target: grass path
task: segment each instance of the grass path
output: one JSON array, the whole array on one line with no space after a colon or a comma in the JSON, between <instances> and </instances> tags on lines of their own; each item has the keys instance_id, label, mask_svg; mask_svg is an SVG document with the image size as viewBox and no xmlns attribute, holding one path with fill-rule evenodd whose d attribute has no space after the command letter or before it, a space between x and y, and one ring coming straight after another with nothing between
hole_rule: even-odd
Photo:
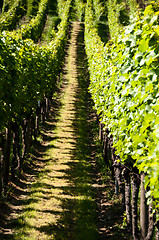
<instances>
[{"instance_id":1,"label":"grass path","mask_svg":"<svg viewBox=\"0 0 159 240\"><path fill-rule=\"evenodd\" d=\"M97 206L95 200L95 193L92 184L92 176L93 172L91 158L93 149L92 140L89 141L90 137L92 138L90 131L91 126L90 123L89 102L84 105L88 98L86 87L81 91L79 84L86 84L86 81L80 83L80 78L84 77L78 75L79 69L77 62L77 40L80 30L80 24L73 21L71 37L66 60L64 81L61 90L61 106L58 115L55 120L53 112L46 124L46 128L43 134L44 141L42 146L46 149L41 160L41 169L37 180L31 184L29 192L29 197L23 202L22 213L20 217L15 214L12 228L14 229L10 239L28 239L32 240L43 239L75 240L96 239L98 233L96 225L96 210Z\"/></svg>"},{"instance_id":2,"label":"grass path","mask_svg":"<svg viewBox=\"0 0 159 240\"><path fill-rule=\"evenodd\" d=\"M93 110L92 102L87 90L89 77L87 67L86 57L84 53L83 30L83 24L73 21L72 25L70 41L68 47L64 71L63 82L57 100L52 108L49 119L46 122L42 132L43 141L41 141L26 170L23 177L17 184L15 192L10 193L11 199L9 207L12 213L7 217L5 227L0 239L21 240L80 240L129 239L118 229L121 222L121 213L119 209L119 203L112 202L114 192L109 180L103 184L101 176L96 169L97 148L96 144L97 132L97 120Z\"/></svg>"}]
</instances>

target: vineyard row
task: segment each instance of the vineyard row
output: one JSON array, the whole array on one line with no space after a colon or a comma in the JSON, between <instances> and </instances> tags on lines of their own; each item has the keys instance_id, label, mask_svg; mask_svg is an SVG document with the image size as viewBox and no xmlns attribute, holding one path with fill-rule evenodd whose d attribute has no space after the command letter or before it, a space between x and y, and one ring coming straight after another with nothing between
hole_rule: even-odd
<instances>
[{"instance_id":1,"label":"vineyard row","mask_svg":"<svg viewBox=\"0 0 159 240\"><path fill-rule=\"evenodd\" d=\"M69 16L71 0L67 0L64 7L60 23L58 27L58 31L53 40L46 46L40 46L39 44L35 44L31 39L24 40L15 33L7 31L0 33L0 40L1 57L0 62L0 80L1 84L0 91L0 136L1 154L0 177L0 194L5 191L9 180L9 174L11 168L11 177L14 178L16 174L19 174L23 166L23 162L27 154L29 153L32 139L32 135L36 141L36 139L40 121L44 121L48 112L51 100L56 88L56 83L64 61L65 45L67 38L67 32L69 21ZM32 24L27 25L27 29L31 26L34 31L28 31L29 37L37 40L43 27L43 20L46 14L45 10L36 15L38 20L31 21ZM48 2L47 0L41 0L39 9L45 9ZM25 30L23 34L27 34Z\"/></svg>"},{"instance_id":2,"label":"vineyard row","mask_svg":"<svg viewBox=\"0 0 159 240\"><path fill-rule=\"evenodd\" d=\"M104 151L106 164L114 168L116 182L122 194L124 208L126 212L127 226L132 230L133 238L138 239L139 230L138 225L138 200L140 195L140 226L143 239L151 239L153 234L155 223L155 215L158 222L159 198L159 133L159 105L158 84L159 40L159 28L158 24L159 14L159 5L155 2L147 6L144 12L137 13L133 21L120 32L116 38L112 39L106 44L102 42L95 24L93 2L89 0L87 2L85 17L85 42L88 59L90 75L90 92L94 101L96 109L103 127L103 137L105 152ZM140 182L141 184L141 193L139 194Z\"/></svg>"}]
</instances>

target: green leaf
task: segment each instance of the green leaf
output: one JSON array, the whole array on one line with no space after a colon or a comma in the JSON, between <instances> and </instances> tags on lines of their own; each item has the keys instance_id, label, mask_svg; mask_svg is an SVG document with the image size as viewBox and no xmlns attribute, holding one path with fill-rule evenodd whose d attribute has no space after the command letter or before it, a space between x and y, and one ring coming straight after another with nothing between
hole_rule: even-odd
<instances>
[{"instance_id":1,"label":"green leaf","mask_svg":"<svg viewBox=\"0 0 159 240\"><path fill-rule=\"evenodd\" d=\"M142 52L146 52L147 51L149 47L148 42L148 40L143 39L142 41L141 39L139 46L139 50Z\"/></svg>"}]
</instances>

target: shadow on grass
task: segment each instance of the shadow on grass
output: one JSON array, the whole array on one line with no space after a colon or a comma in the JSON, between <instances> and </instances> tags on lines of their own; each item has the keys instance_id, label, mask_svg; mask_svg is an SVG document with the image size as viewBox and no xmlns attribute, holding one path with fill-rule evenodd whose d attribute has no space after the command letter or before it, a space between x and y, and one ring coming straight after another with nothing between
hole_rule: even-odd
<instances>
[{"instance_id":1,"label":"shadow on grass","mask_svg":"<svg viewBox=\"0 0 159 240\"><path fill-rule=\"evenodd\" d=\"M81 63L77 58L78 75L79 87L76 93L76 101L74 102L75 116L72 120L72 128L75 135L75 143L73 140L73 149L70 149L70 161L67 163L68 167L66 170L59 170L64 173L64 178L69 180L69 186L62 186L57 188L62 189L64 197L57 197L63 210L60 214L59 218L56 224L52 223L47 224L37 229L41 232L45 232L49 237L54 235L53 239L58 240L68 239L73 240L94 240L98 239L97 218L97 213L96 194L93 186L92 185L94 181L94 171L93 167L95 163L93 157L96 150L95 149L92 130L92 126L97 124L95 116L92 110L92 102L89 95L87 90L88 84L88 74L86 66L81 59ZM83 48L83 43L80 42L83 41L83 36L81 40L81 34L83 35L83 29L81 28L80 34L78 40L80 48ZM80 56L86 58L86 55L83 56L83 52L78 52Z\"/></svg>"}]
</instances>

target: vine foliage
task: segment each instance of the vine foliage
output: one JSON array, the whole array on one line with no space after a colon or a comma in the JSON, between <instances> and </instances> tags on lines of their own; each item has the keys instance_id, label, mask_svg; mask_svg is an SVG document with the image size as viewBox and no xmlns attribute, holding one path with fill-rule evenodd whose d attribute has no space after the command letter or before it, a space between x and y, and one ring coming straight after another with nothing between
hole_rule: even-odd
<instances>
[{"instance_id":1,"label":"vine foliage","mask_svg":"<svg viewBox=\"0 0 159 240\"><path fill-rule=\"evenodd\" d=\"M109 41L105 46L101 41L93 24L93 15L90 1L88 1L86 12L86 21L85 40L91 78L90 91L98 113L101 117L101 121L113 136L113 145L116 150L116 154L121 159L122 163L128 166L136 166L140 172L145 172L145 188L150 187L147 196L152 197L148 199L154 199L154 207L159 209L159 149L159 108L158 79L159 73L158 69L159 55L159 28L158 24L159 20L159 5L154 2L147 6L144 12L139 12L134 20L134 22L124 28L115 42Z\"/></svg>"}]
</instances>

